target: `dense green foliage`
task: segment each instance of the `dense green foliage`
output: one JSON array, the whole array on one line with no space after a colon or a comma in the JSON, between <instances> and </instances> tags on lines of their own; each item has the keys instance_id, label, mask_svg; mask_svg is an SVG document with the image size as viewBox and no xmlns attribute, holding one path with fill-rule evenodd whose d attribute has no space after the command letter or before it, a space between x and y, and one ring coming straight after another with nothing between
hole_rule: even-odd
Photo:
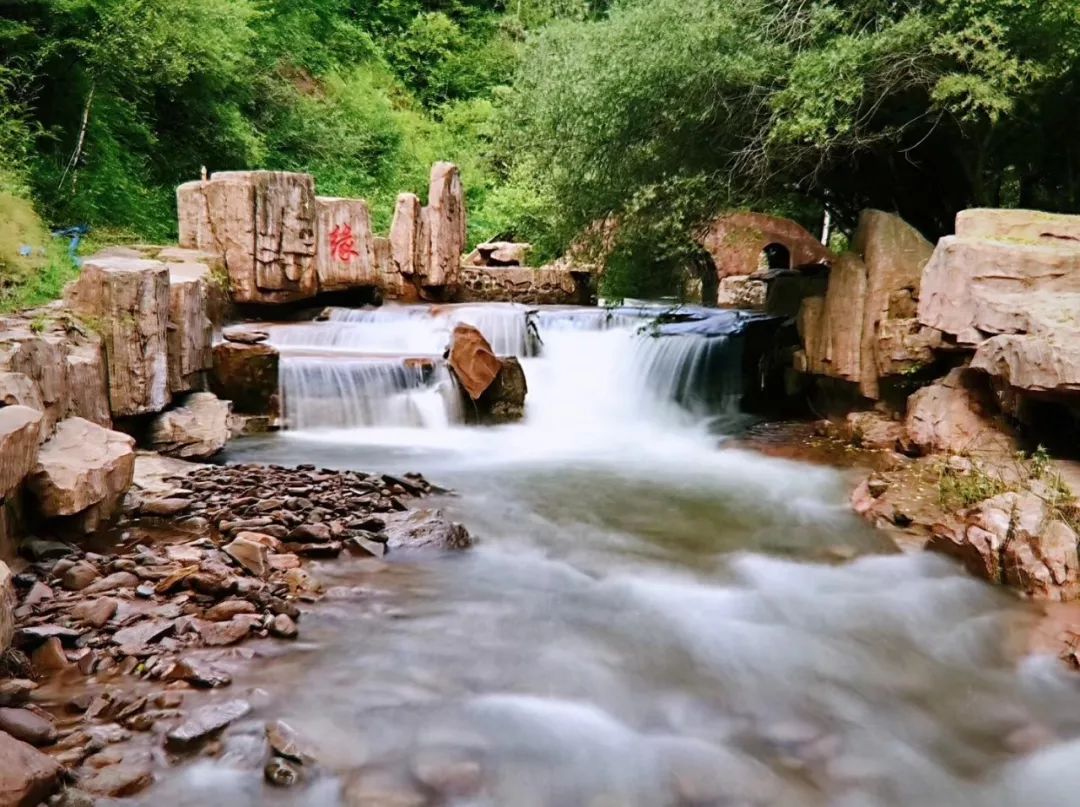
<instances>
[{"instance_id":1,"label":"dense green foliage","mask_svg":"<svg viewBox=\"0 0 1080 807\"><path fill-rule=\"evenodd\" d=\"M511 9L491 0L171 0L24 0L0 3L0 183L8 190L31 195L49 222L121 229L143 238L168 238L174 231L173 188L201 171L255 167L312 171L322 193L371 197L378 227L386 228L394 195L402 190L425 191L431 162L450 158L462 166L479 237L498 234L520 214L527 223L534 207L525 193L504 193L494 201L497 214L484 215L488 193L507 184L512 169L492 151L492 122L499 88L511 81L528 28L557 17L586 18L591 12L586 0L515 0Z\"/></svg>"},{"instance_id":2,"label":"dense green foliage","mask_svg":"<svg viewBox=\"0 0 1080 807\"><path fill-rule=\"evenodd\" d=\"M585 24L562 21L548 27L530 49L513 97L516 149L545 167L564 230L573 232L600 218L618 220L623 242L634 244L638 273L646 263L658 272L679 244L691 255L693 228L727 206L784 210L816 225L826 205L844 227L852 227L859 209L870 206L898 212L932 237L950 231L956 210L973 205L1029 206L1066 211L1080 210L1080 140L1075 135L1080 107L1080 5L1073 0L888 0L645 0L621 3L603 20ZM653 244L653 255L639 251Z\"/></svg>"},{"instance_id":3,"label":"dense green foliage","mask_svg":"<svg viewBox=\"0 0 1080 807\"><path fill-rule=\"evenodd\" d=\"M322 192L371 198L377 227L386 230L393 197L401 190L424 191L431 162L447 158L461 165L468 194L472 241L501 235L535 242L540 257L552 257L584 233L599 235L609 259L608 290L618 294L663 294L682 268L702 261L692 235L719 209L750 206L795 216L815 226L826 206L847 230L866 205L897 211L932 237L950 230L955 211L969 205L1021 205L1068 211L1080 210L1080 3L1069 0L565 0L0 0L0 189L32 198L49 223L123 229L142 238L167 238L174 232L173 187L207 169L258 167L311 171Z\"/></svg>"}]
</instances>

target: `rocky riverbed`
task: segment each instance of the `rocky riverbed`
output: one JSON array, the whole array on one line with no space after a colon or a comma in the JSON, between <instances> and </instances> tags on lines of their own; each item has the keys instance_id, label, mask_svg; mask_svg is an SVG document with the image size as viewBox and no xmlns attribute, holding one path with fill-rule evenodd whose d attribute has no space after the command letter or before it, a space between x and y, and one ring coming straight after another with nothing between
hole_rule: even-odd
<instances>
[{"instance_id":1,"label":"rocky riverbed","mask_svg":"<svg viewBox=\"0 0 1080 807\"><path fill-rule=\"evenodd\" d=\"M306 567L312 559L330 560L343 554L376 562L389 552L466 549L472 542L467 529L420 505L424 497L441 490L416 474L396 476L263 465L199 466L143 455L137 463L136 490L124 505L129 516L97 551L42 537L25 542L26 561L13 577L17 595L15 644L3 659L5 677L0 685L0 804L35 805L65 784L57 803L73 805L139 793L153 782L156 769L222 750L214 737L258 704L259 692L230 693L231 669L266 655L265 641L295 641L302 633L302 613L324 593ZM275 786L294 785L312 762L287 724L266 725L265 776Z\"/></svg>"}]
</instances>

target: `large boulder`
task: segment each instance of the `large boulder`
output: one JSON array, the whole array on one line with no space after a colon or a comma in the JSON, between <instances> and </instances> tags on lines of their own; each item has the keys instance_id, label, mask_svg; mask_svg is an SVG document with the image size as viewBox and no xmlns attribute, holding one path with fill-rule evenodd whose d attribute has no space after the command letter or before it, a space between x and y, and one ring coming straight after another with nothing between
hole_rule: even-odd
<instances>
[{"instance_id":1,"label":"large boulder","mask_svg":"<svg viewBox=\"0 0 1080 807\"><path fill-rule=\"evenodd\" d=\"M974 208L958 212L955 223L955 233L958 238L1053 244L1059 245L1063 242L1080 242L1080 217L1076 216L1021 209Z\"/></svg>"},{"instance_id":2,"label":"large boulder","mask_svg":"<svg viewBox=\"0 0 1080 807\"><path fill-rule=\"evenodd\" d=\"M459 287L454 300L461 302L514 302L529 305L579 305L588 304L591 292L589 273L573 270L567 266L547 266L538 268L518 267L492 267L463 265L459 272Z\"/></svg>"},{"instance_id":3,"label":"large boulder","mask_svg":"<svg viewBox=\"0 0 1080 807\"><path fill-rule=\"evenodd\" d=\"M1048 335L1063 323L1068 323L1080 306L1080 246L1068 243L1037 243L979 240L950 236L941 239L924 273L918 315L921 323L946 333L959 345L974 347L994 334L1023 334Z\"/></svg>"},{"instance_id":4,"label":"large boulder","mask_svg":"<svg viewBox=\"0 0 1080 807\"><path fill-rule=\"evenodd\" d=\"M47 801L49 796L59 787L64 768L49 756L4 731L0 731L0 805L7 807L34 807Z\"/></svg>"},{"instance_id":5,"label":"large boulder","mask_svg":"<svg viewBox=\"0 0 1080 807\"><path fill-rule=\"evenodd\" d=\"M1080 327L1074 330L1063 329L1047 336L1029 335L999 335L986 340L977 349L971 363L972 368L982 370L1015 388L1038 393L1069 394L1080 394Z\"/></svg>"},{"instance_id":6,"label":"large boulder","mask_svg":"<svg viewBox=\"0 0 1080 807\"><path fill-rule=\"evenodd\" d=\"M423 277L427 275L427 267L430 256L428 248L429 240L427 229L426 213L421 204L419 197L411 193L402 193L397 198L389 236L390 255L395 269L399 274L407 276L417 275Z\"/></svg>"},{"instance_id":7,"label":"large boulder","mask_svg":"<svg viewBox=\"0 0 1080 807\"><path fill-rule=\"evenodd\" d=\"M185 392L202 387L204 374L212 365L213 325L208 315L209 303L209 267L199 263L174 262L167 264L169 283L169 328L167 336L169 389L173 393Z\"/></svg>"},{"instance_id":8,"label":"large boulder","mask_svg":"<svg viewBox=\"0 0 1080 807\"><path fill-rule=\"evenodd\" d=\"M73 310L102 337L106 352L111 412L116 417L160 412L170 401L167 340L170 304L168 271L164 263L139 259L106 257L89 259L84 264L79 280L69 289L68 300Z\"/></svg>"},{"instance_id":9,"label":"large boulder","mask_svg":"<svg viewBox=\"0 0 1080 807\"><path fill-rule=\"evenodd\" d=\"M432 167L430 180L427 217L430 240L430 262L423 282L424 286L452 286L456 284L466 241L466 214L464 193L459 170L453 163L439 162Z\"/></svg>"},{"instance_id":10,"label":"large boulder","mask_svg":"<svg viewBox=\"0 0 1080 807\"><path fill-rule=\"evenodd\" d=\"M370 212L366 201L355 199L315 197L317 243L316 270L320 291L338 291L377 285L380 278L376 268Z\"/></svg>"},{"instance_id":11,"label":"large boulder","mask_svg":"<svg viewBox=\"0 0 1080 807\"><path fill-rule=\"evenodd\" d=\"M450 368L462 387L473 401L478 400L492 384L502 369L502 364L481 332L475 327L465 324L458 324L453 331L448 355Z\"/></svg>"},{"instance_id":12,"label":"large boulder","mask_svg":"<svg viewBox=\"0 0 1080 807\"><path fill-rule=\"evenodd\" d=\"M863 380L862 332L868 285L866 266L858 256L852 253L845 253L834 260L825 297L812 297L804 299L797 322L804 349L795 356L795 367L801 372L831 377L858 384Z\"/></svg>"},{"instance_id":13,"label":"large boulder","mask_svg":"<svg viewBox=\"0 0 1080 807\"><path fill-rule=\"evenodd\" d=\"M39 411L22 405L0 407L0 501L19 485L36 464L44 415Z\"/></svg>"},{"instance_id":14,"label":"large boulder","mask_svg":"<svg viewBox=\"0 0 1080 807\"><path fill-rule=\"evenodd\" d=\"M216 172L209 181L184 184L177 192L181 208L181 245L223 255L229 279L230 293L234 302L268 304L290 302L312 297L319 291L315 263L315 199L313 178L306 174L264 171ZM205 218L200 210L206 208Z\"/></svg>"},{"instance_id":15,"label":"large boulder","mask_svg":"<svg viewBox=\"0 0 1080 807\"><path fill-rule=\"evenodd\" d=\"M38 385L30 376L18 372L0 371L0 406L25 406L44 412L45 408Z\"/></svg>"},{"instance_id":16,"label":"large boulder","mask_svg":"<svg viewBox=\"0 0 1080 807\"><path fill-rule=\"evenodd\" d=\"M467 529L462 525L451 521L438 509L423 509L383 515L385 525L384 532L387 537L387 546L391 549L434 549L455 550L469 548L472 544L472 539Z\"/></svg>"},{"instance_id":17,"label":"large boulder","mask_svg":"<svg viewBox=\"0 0 1080 807\"><path fill-rule=\"evenodd\" d=\"M34 391L30 390L23 380L5 376L6 381L0 383L1 393L19 403L42 409L45 416L44 433L49 433L56 422L65 417L71 403L71 392L67 376L67 343L62 334L38 333L27 322L0 323L0 371L23 375L33 383Z\"/></svg>"},{"instance_id":18,"label":"large boulder","mask_svg":"<svg viewBox=\"0 0 1080 807\"><path fill-rule=\"evenodd\" d=\"M957 368L938 381L917 391L909 398L905 426L907 440L910 447L922 453L946 452L954 454L979 454L1000 456L1012 453L1015 447L1014 440L1005 426L995 418L997 408L996 403L981 374L965 368Z\"/></svg>"},{"instance_id":19,"label":"large boulder","mask_svg":"<svg viewBox=\"0 0 1080 807\"><path fill-rule=\"evenodd\" d=\"M251 415L267 415L276 416L279 412L279 402L278 398L280 357L276 348L266 343L245 344L226 341L215 345L213 353L213 367L210 378L211 389L219 398L231 401L236 412Z\"/></svg>"},{"instance_id":20,"label":"large boulder","mask_svg":"<svg viewBox=\"0 0 1080 807\"><path fill-rule=\"evenodd\" d=\"M890 370L926 359L926 353L919 349L920 341L917 332L911 341L915 358L900 353L907 343L904 339L898 340L890 324L907 318L909 330L919 296L921 274L933 251L933 247L920 233L897 216L879 210L864 210L861 215L852 243L853 250L861 255L867 272L867 285L863 313L861 350L862 360L860 391L866 398L879 398L879 374L888 375L881 370ZM885 361L881 343L884 338L888 357Z\"/></svg>"},{"instance_id":21,"label":"large boulder","mask_svg":"<svg viewBox=\"0 0 1080 807\"><path fill-rule=\"evenodd\" d=\"M525 401L528 390L526 378L520 362L514 357L505 357L500 359L501 366L493 381L475 403L474 407L465 411L473 413L478 421L490 424L508 423L520 420L525 415Z\"/></svg>"},{"instance_id":22,"label":"large boulder","mask_svg":"<svg viewBox=\"0 0 1080 807\"><path fill-rule=\"evenodd\" d=\"M211 392L196 392L186 396L173 408L159 415L151 422L147 435L148 444L151 449L165 455L185 459L207 459L220 452L225 446L230 436L229 419L231 412L231 403L220 399Z\"/></svg>"},{"instance_id":23,"label":"large boulder","mask_svg":"<svg viewBox=\"0 0 1080 807\"><path fill-rule=\"evenodd\" d=\"M517 242L496 241L480 244L463 260L464 264L474 266L499 267L516 267L529 265L528 257L533 245L527 243Z\"/></svg>"},{"instance_id":24,"label":"large boulder","mask_svg":"<svg viewBox=\"0 0 1080 807\"><path fill-rule=\"evenodd\" d=\"M66 359L66 372L70 393L65 417L80 417L110 429L112 425L109 394L109 383L105 350L100 339L95 338L82 343L71 342Z\"/></svg>"},{"instance_id":25,"label":"large boulder","mask_svg":"<svg viewBox=\"0 0 1080 807\"><path fill-rule=\"evenodd\" d=\"M106 429L82 418L71 418L61 422L52 437L41 446L36 465L27 479L27 486L36 501L38 513L46 519L65 517L71 526L83 532L93 532L115 515L123 497L132 482L135 460L134 441L129 435Z\"/></svg>"}]
</instances>

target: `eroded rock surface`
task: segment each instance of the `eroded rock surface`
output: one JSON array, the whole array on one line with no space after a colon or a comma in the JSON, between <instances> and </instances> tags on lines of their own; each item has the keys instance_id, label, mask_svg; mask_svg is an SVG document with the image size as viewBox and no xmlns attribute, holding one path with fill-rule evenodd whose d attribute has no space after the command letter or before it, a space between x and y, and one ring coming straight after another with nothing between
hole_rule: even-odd
<instances>
[{"instance_id":1,"label":"eroded rock surface","mask_svg":"<svg viewBox=\"0 0 1080 807\"><path fill-rule=\"evenodd\" d=\"M147 441L152 449L166 455L183 459L207 459L220 452L225 446L230 436L229 419L231 412L231 403L220 399L211 392L196 392L183 397L174 408L155 417L148 430Z\"/></svg>"},{"instance_id":2,"label":"eroded rock surface","mask_svg":"<svg viewBox=\"0 0 1080 807\"><path fill-rule=\"evenodd\" d=\"M79 516L74 525L90 533L115 514L121 499L131 484L134 471L134 440L126 434L109 430L80 418L71 418L60 423L51 439L42 445L36 466L26 481L41 514L46 518Z\"/></svg>"},{"instance_id":3,"label":"eroded rock surface","mask_svg":"<svg viewBox=\"0 0 1080 807\"><path fill-rule=\"evenodd\" d=\"M375 263L372 227L368 205L365 200L324 197L315 197L317 245L315 262L320 291L336 291L377 285L380 279Z\"/></svg>"},{"instance_id":4,"label":"eroded rock surface","mask_svg":"<svg viewBox=\"0 0 1080 807\"><path fill-rule=\"evenodd\" d=\"M226 341L214 346L214 359L210 382L212 391L221 399L231 401L235 412L253 415L278 415L279 354L276 348L266 343L244 344Z\"/></svg>"},{"instance_id":5,"label":"eroded rock surface","mask_svg":"<svg viewBox=\"0 0 1080 807\"><path fill-rule=\"evenodd\" d=\"M0 406L0 499L4 498L19 485L36 464L38 455L43 419L42 413L28 406Z\"/></svg>"},{"instance_id":6,"label":"eroded rock surface","mask_svg":"<svg viewBox=\"0 0 1080 807\"><path fill-rule=\"evenodd\" d=\"M483 334L475 327L465 324L458 324L453 331L449 352L449 365L459 382L472 400L477 401L492 384L502 369L502 362L495 355Z\"/></svg>"}]
</instances>

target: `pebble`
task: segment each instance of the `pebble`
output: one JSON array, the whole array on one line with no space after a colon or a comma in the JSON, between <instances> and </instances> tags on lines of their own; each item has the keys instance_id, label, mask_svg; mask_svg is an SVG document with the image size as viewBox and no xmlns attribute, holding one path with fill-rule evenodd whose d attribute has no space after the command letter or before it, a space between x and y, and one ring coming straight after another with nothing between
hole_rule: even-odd
<instances>
[{"instance_id":1,"label":"pebble","mask_svg":"<svg viewBox=\"0 0 1080 807\"><path fill-rule=\"evenodd\" d=\"M290 639L295 639L298 635L298 628L292 619L287 614L277 614L271 623L269 629L271 634L277 638Z\"/></svg>"},{"instance_id":2,"label":"pebble","mask_svg":"<svg viewBox=\"0 0 1080 807\"><path fill-rule=\"evenodd\" d=\"M246 700L237 699L204 706L194 711L189 718L168 732L166 736L167 745L175 750L188 747L223 729L236 720L248 714L252 708Z\"/></svg>"},{"instance_id":3,"label":"pebble","mask_svg":"<svg viewBox=\"0 0 1080 807\"><path fill-rule=\"evenodd\" d=\"M4 731L17 739L35 746L42 746L54 743L57 739L58 734L55 725L49 720L30 710L10 707L0 707L0 730Z\"/></svg>"},{"instance_id":4,"label":"pebble","mask_svg":"<svg viewBox=\"0 0 1080 807\"><path fill-rule=\"evenodd\" d=\"M299 779L299 771L288 762L279 758L273 758L266 765L264 769L264 776L267 782L278 787L289 787L295 784Z\"/></svg>"}]
</instances>

